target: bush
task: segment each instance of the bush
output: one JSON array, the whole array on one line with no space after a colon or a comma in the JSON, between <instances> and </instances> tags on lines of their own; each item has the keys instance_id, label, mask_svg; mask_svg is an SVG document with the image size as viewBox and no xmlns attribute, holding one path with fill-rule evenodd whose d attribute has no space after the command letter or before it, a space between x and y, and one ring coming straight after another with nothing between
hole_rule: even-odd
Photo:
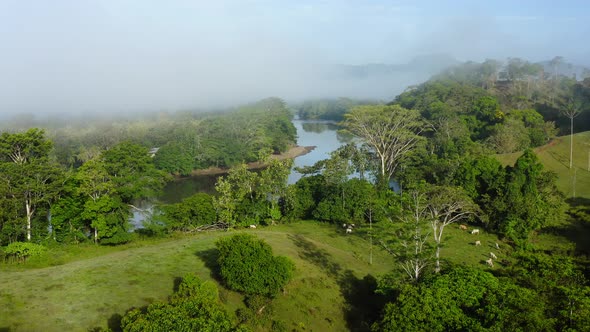
<instances>
[{"instance_id":1,"label":"bush","mask_svg":"<svg viewBox=\"0 0 590 332\"><path fill-rule=\"evenodd\" d=\"M24 262L30 257L40 256L45 252L46 248L43 246L38 244L27 242L13 242L7 246L4 250L4 254L5 258L20 262Z\"/></svg>"},{"instance_id":2,"label":"bush","mask_svg":"<svg viewBox=\"0 0 590 332\"><path fill-rule=\"evenodd\" d=\"M228 314L219 300L217 287L212 282L202 281L196 277L189 275L183 279L177 292L173 295L168 303L157 302L150 305L144 310L134 309L128 312L121 320L121 330L127 331L247 331L242 326L235 327Z\"/></svg>"},{"instance_id":3,"label":"bush","mask_svg":"<svg viewBox=\"0 0 590 332\"><path fill-rule=\"evenodd\" d=\"M220 275L227 287L233 290L242 292L248 294L254 294L263 295L271 297L277 294L288 282L292 277L294 265L288 258L279 256L277 257L273 256L272 249L267 243L251 235L245 234L239 234L231 237L219 240L216 244L219 251L219 256L218 261L220 268Z\"/></svg>"}]
</instances>

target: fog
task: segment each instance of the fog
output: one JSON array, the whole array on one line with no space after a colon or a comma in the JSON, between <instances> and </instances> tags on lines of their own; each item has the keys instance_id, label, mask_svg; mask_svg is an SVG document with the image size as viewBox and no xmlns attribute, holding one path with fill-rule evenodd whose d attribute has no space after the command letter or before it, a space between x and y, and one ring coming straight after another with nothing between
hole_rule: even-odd
<instances>
[{"instance_id":1,"label":"fog","mask_svg":"<svg viewBox=\"0 0 590 332\"><path fill-rule=\"evenodd\" d=\"M590 32L589 8L585 1L569 1L558 8L550 1L495 1L490 4L473 5L466 1L445 2L433 1L346 1L328 0L304 1L236 0L204 1L131 1L109 0L100 1L56 0L51 1L3 0L0 7L0 113L27 113L40 114L50 112L126 112L224 107L275 95L289 101L322 97L373 98L388 101L409 85L421 82L444 67L458 61L482 61L487 58L521 57L533 61L547 60L556 55L564 56L569 62L587 65L590 58L590 45L585 41Z\"/></svg>"}]
</instances>

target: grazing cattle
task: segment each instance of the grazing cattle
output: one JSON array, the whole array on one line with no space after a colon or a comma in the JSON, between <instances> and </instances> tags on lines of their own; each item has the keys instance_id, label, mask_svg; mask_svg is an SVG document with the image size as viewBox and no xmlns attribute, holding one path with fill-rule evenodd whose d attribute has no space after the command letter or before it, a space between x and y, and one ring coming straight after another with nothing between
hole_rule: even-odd
<instances>
[{"instance_id":1,"label":"grazing cattle","mask_svg":"<svg viewBox=\"0 0 590 332\"><path fill-rule=\"evenodd\" d=\"M499 245L496 241L495 246L495 247L498 251L500 249Z\"/></svg>"},{"instance_id":2,"label":"grazing cattle","mask_svg":"<svg viewBox=\"0 0 590 332\"><path fill-rule=\"evenodd\" d=\"M475 246L480 246L481 244L480 240L476 240L478 241L475 241Z\"/></svg>"},{"instance_id":3,"label":"grazing cattle","mask_svg":"<svg viewBox=\"0 0 590 332\"><path fill-rule=\"evenodd\" d=\"M256 225L252 224L253 225L249 225L249 228L254 229L256 229Z\"/></svg>"},{"instance_id":4,"label":"grazing cattle","mask_svg":"<svg viewBox=\"0 0 590 332\"><path fill-rule=\"evenodd\" d=\"M459 226L461 230L466 230L469 228L465 225L462 224Z\"/></svg>"},{"instance_id":5,"label":"grazing cattle","mask_svg":"<svg viewBox=\"0 0 590 332\"><path fill-rule=\"evenodd\" d=\"M488 265L491 267L495 266L493 264L493 259L491 258L485 261L487 264Z\"/></svg>"},{"instance_id":6,"label":"grazing cattle","mask_svg":"<svg viewBox=\"0 0 590 332\"><path fill-rule=\"evenodd\" d=\"M479 229L473 229L471 232L471 234L479 234L480 233Z\"/></svg>"},{"instance_id":7,"label":"grazing cattle","mask_svg":"<svg viewBox=\"0 0 590 332\"><path fill-rule=\"evenodd\" d=\"M352 229L351 228L347 228L346 231L347 235L348 234L352 233Z\"/></svg>"},{"instance_id":8,"label":"grazing cattle","mask_svg":"<svg viewBox=\"0 0 590 332\"><path fill-rule=\"evenodd\" d=\"M490 258L493 259L497 259L497 256L492 252L490 252Z\"/></svg>"},{"instance_id":9,"label":"grazing cattle","mask_svg":"<svg viewBox=\"0 0 590 332\"><path fill-rule=\"evenodd\" d=\"M355 224L351 224L350 223L349 228L354 228L357 226Z\"/></svg>"},{"instance_id":10,"label":"grazing cattle","mask_svg":"<svg viewBox=\"0 0 590 332\"><path fill-rule=\"evenodd\" d=\"M347 228L348 225L345 223L341 226L344 228Z\"/></svg>"}]
</instances>

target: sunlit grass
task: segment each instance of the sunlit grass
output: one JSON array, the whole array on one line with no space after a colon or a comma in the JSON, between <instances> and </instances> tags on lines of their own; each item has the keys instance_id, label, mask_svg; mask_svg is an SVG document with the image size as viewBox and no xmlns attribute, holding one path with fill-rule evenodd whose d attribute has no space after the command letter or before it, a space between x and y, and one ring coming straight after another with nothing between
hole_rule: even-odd
<instances>
[{"instance_id":1,"label":"sunlit grass","mask_svg":"<svg viewBox=\"0 0 590 332\"><path fill-rule=\"evenodd\" d=\"M172 294L176 279L190 273L195 273L203 279L212 280L210 252L218 238L233 235L238 231L218 231L168 239L144 240L121 247L82 247L66 255L58 250L54 251L67 263L56 266L37 268L41 263L22 265L18 268L2 266L0 271L0 327L18 331L83 331L99 327L115 326L129 308L145 306L155 301L165 300ZM308 221L242 231L255 234L269 243L276 254L288 256L297 265L294 278L265 311L267 317L254 331L270 331L273 321L279 321L290 331L342 331L351 329L351 299L347 297L347 288L367 275L378 277L396 270L399 278L406 278L399 270L394 257L388 253L375 240L373 248L373 265L369 264L369 235L367 225L359 225L352 234L346 234L341 226ZM451 264L474 266L483 269L488 269L484 262L492 251L498 256L496 270L509 261L510 247L495 235L484 231L480 226L480 235L473 235L454 224L446 227L441 254L443 269ZM244 308L243 296L220 286L220 298L233 316L237 308ZM539 242L555 241L565 243L563 239L540 236ZM374 224L374 235L383 231L379 224ZM481 246L474 246L476 239L482 242ZM499 243L500 250L495 249L495 243Z\"/></svg>"},{"instance_id":2,"label":"sunlit grass","mask_svg":"<svg viewBox=\"0 0 590 332\"><path fill-rule=\"evenodd\" d=\"M578 197L590 198L590 171L588 171L589 164L590 138L590 131L585 132L574 134L573 162L573 168L569 170L570 136L565 136L559 137L547 145L536 148L534 150L546 169L556 172L558 176L557 185L560 190L565 193L567 197L573 197L575 188L575 196ZM513 165L522 152L515 153L496 155L496 158L505 165Z\"/></svg>"}]
</instances>

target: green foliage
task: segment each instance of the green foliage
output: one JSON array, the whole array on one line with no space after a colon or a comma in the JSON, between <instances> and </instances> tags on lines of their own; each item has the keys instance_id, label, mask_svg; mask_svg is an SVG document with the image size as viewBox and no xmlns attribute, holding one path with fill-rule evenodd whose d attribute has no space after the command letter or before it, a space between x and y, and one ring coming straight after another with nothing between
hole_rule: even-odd
<instances>
[{"instance_id":1,"label":"green foliage","mask_svg":"<svg viewBox=\"0 0 590 332\"><path fill-rule=\"evenodd\" d=\"M249 294L258 294L273 297L288 283L292 276L294 268L294 264L287 258L281 256L275 257L272 252L272 248L262 240L260 240L251 235L243 234L239 234L231 237L221 239L216 244L219 254L218 262L220 267L220 275L227 287L231 289Z\"/></svg>"},{"instance_id":2,"label":"green foliage","mask_svg":"<svg viewBox=\"0 0 590 332\"><path fill-rule=\"evenodd\" d=\"M340 98L336 99L322 99L305 101L300 105L296 106L297 113L300 119L309 120L328 120L339 121L343 120L344 114L350 111L352 107L360 105L371 104L370 102L364 101L359 101L346 98Z\"/></svg>"},{"instance_id":3,"label":"green foliage","mask_svg":"<svg viewBox=\"0 0 590 332\"><path fill-rule=\"evenodd\" d=\"M117 192L123 202L129 203L134 199L154 197L163 187L168 178L165 173L156 169L146 147L128 141L124 141L104 152L102 156L104 167L111 178Z\"/></svg>"},{"instance_id":4,"label":"green foliage","mask_svg":"<svg viewBox=\"0 0 590 332\"><path fill-rule=\"evenodd\" d=\"M63 176L63 172L60 167L49 159L49 152L53 144L44 137L44 130L30 129L22 133L1 133L0 138L0 187L0 204L8 209L9 215L0 213L0 225L2 229L0 233L12 240L22 240L22 234L30 242L34 236L38 239L45 234L37 224L39 219L36 218L39 212L48 209L50 204L58 197ZM20 229L25 229L25 232L21 233ZM32 233L36 228L37 234Z\"/></svg>"},{"instance_id":5,"label":"green foliage","mask_svg":"<svg viewBox=\"0 0 590 332\"><path fill-rule=\"evenodd\" d=\"M118 196L108 196L104 195L95 200L87 200L84 206L84 210L80 216L87 221L92 228L96 231L96 239L105 244L115 244L128 242L130 238L127 232L128 228L128 220L130 212L127 206L123 204Z\"/></svg>"},{"instance_id":6,"label":"green foliage","mask_svg":"<svg viewBox=\"0 0 590 332\"><path fill-rule=\"evenodd\" d=\"M174 174L189 175L196 165L195 164L194 159L186 148L178 142L169 142L158 150L154 158L154 164L156 168Z\"/></svg>"},{"instance_id":7,"label":"green foliage","mask_svg":"<svg viewBox=\"0 0 590 332\"><path fill-rule=\"evenodd\" d=\"M126 313L121 322L122 331L208 331L212 332L223 331L246 331L241 327L235 327L219 300L217 288L213 283L207 281L203 282L193 275L187 275L182 281L177 292L172 295L168 303L156 303L149 305L145 310L134 309Z\"/></svg>"},{"instance_id":8,"label":"green foliage","mask_svg":"<svg viewBox=\"0 0 590 332\"><path fill-rule=\"evenodd\" d=\"M58 199L51 207L51 227L53 239L61 243L78 243L87 239L85 234L86 226L85 220L81 217L84 207L84 201L78 196L71 192Z\"/></svg>"},{"instance_id":9,"label":"green foliage","mask_svg":"<svg viewBox=\"0 0 590 332\"><path fill-rule=\"evenodd\" d=\"M346 130L358 137L371 149L378 161L378 172L376 176L382 184L386 186L403 159L414 149L423 138L419 135L425 128L422 117L417 110L408 109L395 105L369 105L365 106L357 106L345 115L345 120L342 124Z\"/></svg>"},{"instance_id":10,"label":"green foliage","mask_svg":"<svg viewBox=\"0 0 590 332\"><path fill-rule=\"evenodd\" d=\"M183 200L179 203L166 205L162 205L158 208L162 211L162 220L167 228L171 230L175 230L186 231L199 226L213 224L216 220L216 215L212 196L205 193L198 193Z\"/></svg>"},{"instance_id":11,"label":"green foliage","mask_svg":"<svg viewBox=\"0 0 590 332\"><path fill-rule=\"evenodd\" d=\"M490 157L486 157L475 159L467 159L462 162L453 180L455 184L463 187L471 198L476 202L484 213L481 218L487 225L488 229L500 232L522 247L526 247L533 232L545 226L553 224L564 217L564 196L556 188L556 179L555 174L543 171L543 166L531 150L526 150L513 167L503 168L499 162Z\"/></svg>"},{"instance_id":12,"label":"green foliage","mask_svg":"<svg viewBox=\"0 0 590 332\"><path fill-rule=\"evenodd\" d=\"M23 164L35 159L43 159L48 157L49 153L53 146L52 142L46 139L44 130L36 128L31 128L25 132L17 133L11 133L5 132L0 135L0 162L12 162L18 164Z\"/></svg>"},{"instance_id":13,"label":"green foliage","mask_svg":"<svg viewBox=\"0 0 590 332\"><path fill-rule=\"evenodd\" d=\"M515 166L508 169L507 176L506 190L503 198L506 209L503 215L504 224L500 227L503 232L520 246L525 246L528 242L532 232L564 217L564 206L563 195L557 189L555 185L555 175L543 171L543 166L539 161L537 156L530 150L526 150L522 156L517 160Z\"/></svg>"},{"instance_id":14,"label":"green foliage","mask_svg":"<svg viewBox=\"0 0 590 332\"><path fill-rule=\"evenodd\" d=\"M459 330L480 331L486 330L501 331L525 330L546 331L553 330L553 321L544 316L544 304L535 292L513 284L508 280L500 280L489 273L473 268L462 267L453 269L439 276L432 276L417 284L406 284L399 287L397 297L394 302L387 304L381 321L373 326L373 331L455 331Z\"/></svg>"},{"instance_id":15,"label":"green foliage","mask_svg":"<svg viewBox=\"0 0 590 332\"><path fill-rule=\"evenodd\" d=\"M581 269L571 257L559 255L549 255L541 253L518 252L516 256L517 262L507 272L515 281L525 287L536 291L547 305L546 316L555 318L556 330L585 330L590 324L590 288Z\"/></svg>"},{"instance_id":16,"label":"green foliage","mask_svg":"<svg viewBox=\"0 0 590 332\"><path fill-rule=\"evenodd\" d=\"M14 242L11 243L3 249L5 258L14 261L21 262L25 262L29 257L33 257L40 256L46 252L46 247L41 245L29 242Z\"/></svg>"}]
</instances>

